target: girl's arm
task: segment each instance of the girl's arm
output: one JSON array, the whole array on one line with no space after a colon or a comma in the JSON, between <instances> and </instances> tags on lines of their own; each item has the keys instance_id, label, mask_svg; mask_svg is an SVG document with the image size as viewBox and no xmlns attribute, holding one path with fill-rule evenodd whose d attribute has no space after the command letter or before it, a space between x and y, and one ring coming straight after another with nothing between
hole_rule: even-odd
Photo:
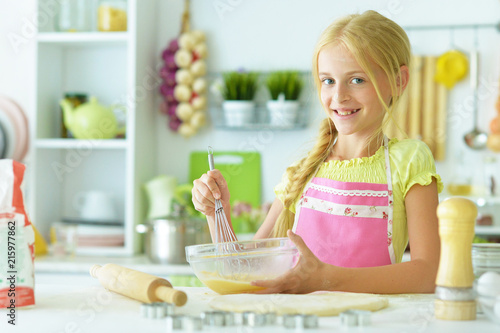
<instances>
[{"instance_id":1,"label":"girl's arm","mask_svg":"<svg viewBox=\"0 0 500 333\"><path fill-rule=\"evenodd\" d=\"M329 290L374 293L429 293L434 292L437 272L439 261L440 245L438 231L438 221L436 213L438 201L436 180L427 186L414 185L408 192L405 200L411 253L411 261L392 265L362 268L346 268L326 264L318 260L305 244L300 236L296 235L289 231L289 236L299 249L301 256L296 266L290 271L277 279L266 281L262 280L253 282L254 285L262 286L268 288L257 293L307 293L318 290Z\"/></svg>"},{"instance_id":2,"label":"girl's arm","mask_svg":"<svg viewBox=\"0 0 500 333\"><path fill-rule=\"evenodd\" d=\"M221 201L226 218L233 233L234 231L231 221L231 208L229 203L230 195L226 181L218 169L203 174L199 179L194 180L192 192L192 201L196 210L206 215L207 220L213 243L217 239L216 234L222 234L220 230L216 230L215 225L215 200L218 199ZM230 241L230 239L222 239L225 241Z\"/></svg>"},{"instance_id":3,"label":"girl's arm","mask_svg":"<svg viewBox=\"0 0 500 333\"><path fill-rule=\"evenodd\" d=\"M414 185L408 192L405 200L411 257L411 261L393 265L370 268L342 269L335 290L343 290L362 291L380 293L427 293L434 292L440 253L440 243L438 231L438 220L437 215L438 197L436 180L427 186Z\"/></svg>"},{"instance_id":4,"label":"girl's arm","mask_svg":"<svg viewBox=\"0 0 500 333\"><path fill-rule=\"evenodd\" d=\"M273 203L264 221L252 239L262 239L271 237L272 230L278 217L283 209L283 205L281 201L277 197Z\"/></svg>"}]
</instances>

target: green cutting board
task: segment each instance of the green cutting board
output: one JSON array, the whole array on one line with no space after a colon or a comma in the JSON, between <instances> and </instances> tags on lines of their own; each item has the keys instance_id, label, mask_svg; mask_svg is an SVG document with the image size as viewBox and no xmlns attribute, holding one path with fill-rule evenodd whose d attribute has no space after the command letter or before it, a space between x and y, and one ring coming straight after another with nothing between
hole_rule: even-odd
<instances>
[{"instance_id":1,"label":"green cutting board","mask_svg":"<svg viewBox=\"0 0 500 333\"><path fill-rule=\"evenodd\" d=\"M227 181L230 194L230 203L232 204L236 201L243 201L249 203L253 206L256 207L261 205L261 160L260 153L254 152L214 152L214 167L220 171ZM190 156L190 171L189 176L191 181L198 178L209 170L208 159L208 155L206 151L201 152L192 152Z\"/></svg>"}]
</instances>

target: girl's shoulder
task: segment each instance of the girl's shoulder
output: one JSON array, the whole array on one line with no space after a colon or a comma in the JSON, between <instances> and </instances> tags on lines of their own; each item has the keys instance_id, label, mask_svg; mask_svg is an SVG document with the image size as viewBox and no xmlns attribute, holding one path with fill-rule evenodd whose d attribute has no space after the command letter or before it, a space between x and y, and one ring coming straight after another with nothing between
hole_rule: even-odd
<instances>
[{"instance_id":1,"label":"girl's shoulder","mask_svg":"<svg viewBox=\"0 0 500 333\"><path fill-rule=\"evenodd\" d=\"M432 158L432 154L428 146L423 141L415 139L408 139L400 140L396 138L392 138L389 143L389 150L391 157L396 158L409 158L413 156L419 156L423 157Z\"/></svg>"},{"instance_id":2,"label":"girl's shoulder","mask_svg":"<svg viewBox=\"0 0 500 333\"><path fill-rule=\"evenodd\" d=\"M389 146L389 153L392 164L402 173L406 173L413 169L416 173L426 170L435 170L435 163L433 155L429 147L423 141L415 139L403 139L405 140L391 139Z\"/></svg>"}]
</instances>

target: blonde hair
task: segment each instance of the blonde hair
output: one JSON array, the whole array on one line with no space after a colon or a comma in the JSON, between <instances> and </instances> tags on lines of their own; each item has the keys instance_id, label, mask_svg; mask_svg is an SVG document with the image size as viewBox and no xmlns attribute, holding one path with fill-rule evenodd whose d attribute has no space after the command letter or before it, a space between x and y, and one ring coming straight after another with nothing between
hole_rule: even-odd
<instances>
[{"instance_id":1,"label":"blonde hair","mask_svg":"<svg viewBox=\"0 0 500 333\"><path fill-rule=\"evenodd\" d=\"M398 86L402 86L401 66L405 65L409 67L411 56L409 40L404 30L393 21L374 11L369 10L363 13L346 16L335 21L323 31L315 47L312 64L313 77L321 101L321 83L318 71L318 55L325 46L336 43L345 47L352 55L365 72L373 84L379 99L387 113L386 122L390 120L399 98ZM328 156L330 152L337 134L334 124L328 116L321 123L318 137L314 146L305 158L295 165L287 168L285 186L283 196L283 209L276 222L272 231L272 237L285 237L287 230L292 228L294 215L289 209L302 192L306 183L313 173ZM392 98L388 106L381 94L373 71L370 64L372 61L382 69L389 80ZM368 140L367 145L374 139L380 140L384 122Z\"/></svg>"}]
</instances>

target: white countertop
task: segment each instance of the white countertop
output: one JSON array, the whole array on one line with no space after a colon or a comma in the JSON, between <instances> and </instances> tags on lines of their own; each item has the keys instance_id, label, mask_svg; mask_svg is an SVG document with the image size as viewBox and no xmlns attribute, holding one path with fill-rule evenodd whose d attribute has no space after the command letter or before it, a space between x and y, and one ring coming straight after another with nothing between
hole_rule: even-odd
<instances>
[{"instance_id":1,"label":"white countertop","mask_svg":"<svg viewBox=\"0 0 500 333\"><path fill-rule=\"evenodd\" d=\"M131 332L167 332L165 319L147 319L141 317L139 302L105 290L98 281L85 274L49 274L37 273L35 291L36 305L30 309L18 308L16 315L17 325L13 327L7 324L6 309L0 309L0 332L52 333L67 332L112 332L124 333ZM319 328L304 330L311 333L340 331L341 332L437 332L441 333L500 332L500 327L487 320L483 315L479 314L477 320L457 322L436 320L434 316L433 303L434 295L405 295L389 296L390 307L372 314L372 326L360 329L356 328L347 329L340 325L339 317L320 317ZM209 310L208 302L217 295L206 288L180 288L188 293L188 303L184 306L175 309L177 314L199 315L202 311ZM231 327L210 329L205 328L204 332L231 332L260 333L299 332L299 330L288 329L278 325L259 328Z\"/></svg>"},{"instance_id":2,"label":"white countertop","mask_svg":"<svg viewBox=\"0 0 500 333\"><path fill-rule=\"evenodd\" d=\"M172 275L195 275L188 264L157 264L148 259L145 255L141 255L132 257L112 257L90 256L54 256L44 255L35 258L35 273L76 273L88 275L90 267L96 264L102 265L108 263L112 263L116 264L162 277Z\"/></svg>"}]
</instances>

